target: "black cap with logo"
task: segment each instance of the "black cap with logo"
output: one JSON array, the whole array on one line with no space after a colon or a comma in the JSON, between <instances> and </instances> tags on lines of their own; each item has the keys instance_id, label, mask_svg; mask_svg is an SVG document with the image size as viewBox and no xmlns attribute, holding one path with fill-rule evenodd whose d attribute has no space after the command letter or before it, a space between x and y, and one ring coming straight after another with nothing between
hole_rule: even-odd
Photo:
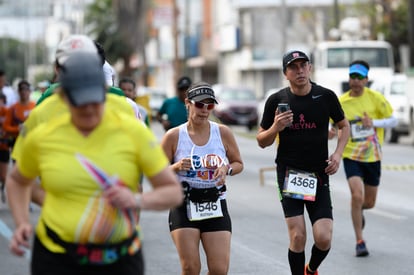
<instances>
[{"instance_id":1,"label":"black cap with logo","mask_svg":"<svg viewBox=\"0 0 414 275\"><path fill-rule=\"evenodd\" d=\"M296 50L294 50L286 53L283 57L283 72L285 72L287 68L288 65L294 61L299 59L303 59L307 61L309 61L309 59L307 55L304 52Z\"/></svg>"}]
</instances>

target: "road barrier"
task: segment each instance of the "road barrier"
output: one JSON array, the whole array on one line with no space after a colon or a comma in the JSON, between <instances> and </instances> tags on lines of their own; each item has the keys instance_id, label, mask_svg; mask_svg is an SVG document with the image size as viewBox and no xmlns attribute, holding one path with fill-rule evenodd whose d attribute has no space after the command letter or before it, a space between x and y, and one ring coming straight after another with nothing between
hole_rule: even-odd
<instances>
[{"instance_id":1,"label":"road barrier","mask_svg":"<svg viewBox=\"0 0 414 275\"><path fill-rule=\"evenodd\" d=\"M406 164L392 165L386 164L381 166L383 170L394 171L409 171L414 170L414 164ZM264 175L265 171L266 172L272 171L275 172L276 166L267 167L264 167L259 169L260 185L263 186L265 182Z\"/></svg>"},{"instance_id":2,"label":"road barrier","mask_svg":"<svg viewBox=\"0 0 414 275\"><path fill-rule=\"evenodd\" d=\"M404 165L382 165L382 169L384 170L399 171L409 171L414 170L414 164L408 164Z\"/></svg>"},{"instance_id":3,"label":"road barrier","mask_svg":"<svg viewBox=\"0 0 414 275\"><path fill-rule=\"evenodd\" d=\"M276 166L271 166L273 167L264 167L259 169L260 183L261 186L264 186L265 181L264 177L264 173L270 171L274 171L275 173Z\"/></svg>"}]
</instances>

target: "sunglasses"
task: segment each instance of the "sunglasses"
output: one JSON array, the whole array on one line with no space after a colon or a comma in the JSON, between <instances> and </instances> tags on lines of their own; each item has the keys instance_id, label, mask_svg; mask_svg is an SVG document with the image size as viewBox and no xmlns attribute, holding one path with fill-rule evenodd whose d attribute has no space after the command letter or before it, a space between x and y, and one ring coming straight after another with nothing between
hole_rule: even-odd
<instances>
[{"instance_id":1,"label":"sunglasses","mask_svg":"<svg viewBox=\"0 0 414 275\"><path fill-rule=\"evenodd\" d=\"M196 108L203 109L212 110L215 106L215 104L213 103L209 103L197 102L193 100L190 101L190 102L195 105Z\"/></svg>"},{"instance_id":2,"label":"sunglasses","mask_svg":"<svg viewBox=\"0 0 414 275\"><path fill-rule=\"evenodd\" d=\"M356 79L361 80L365 78L365 77L359 74L358 74L354 73L356 74L351 74L350 77L352 79Z\"/></svg>"}]
</instances>

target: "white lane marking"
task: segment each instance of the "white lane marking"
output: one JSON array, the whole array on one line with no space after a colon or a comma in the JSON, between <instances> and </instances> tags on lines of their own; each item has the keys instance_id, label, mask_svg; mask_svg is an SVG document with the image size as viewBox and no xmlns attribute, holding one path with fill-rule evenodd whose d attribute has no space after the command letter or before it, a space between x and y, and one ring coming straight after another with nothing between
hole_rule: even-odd
<instances>
[{"instance_id":1,"label":"white lane marking","mask_svg":"<svg viewBox=\"0 0 414 275\"><path fill-rule=\"evenodd\" d=\"M379 208L375 208L373 209L368 209L366 210L370 213L395 220L405 220L409 218L406 216L400 215L390 212L378 209Z\"/></svg>"},{"instance_id":2,"label":"white lane marking","mask_svg":"<svg viewBox=\"0 0 414 275\"><path fill-rule=\"evenodd\" d=\"M11 229L8 227L6 223L5 224L1 218L0 221L0 234L4 237L10 242L12 238L13 234ZM28 260L32 259L31 258L31 251L25 247L22 248L25 250L24 257Z\"/></svg>"},{"instance_id":3,"label":"white lane marking","mask_svg":"<svg viewBox=\"0 0 414 275\"><path fill-rule=\"evenodd\" d=\"M236 245L237 247L236 249L239 253L241 249L247 252L249 256L253 257L253 256L257 258L257 261L267 264L269 264L273 265L276 263L279 269L280 268L284 269L288 269L290 268L286 263L286 261L282 261L277 259L277 257L274 258L267 255L259 252L250 248L247 246L239 242L232 238L231 245L234 248Z\"/></svg>"}]
</instances>

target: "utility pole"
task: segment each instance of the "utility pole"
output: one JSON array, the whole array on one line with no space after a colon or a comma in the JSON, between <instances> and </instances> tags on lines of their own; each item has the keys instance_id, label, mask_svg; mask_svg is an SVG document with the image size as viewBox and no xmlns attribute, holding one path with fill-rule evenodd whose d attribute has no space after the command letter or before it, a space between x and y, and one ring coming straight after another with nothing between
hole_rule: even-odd
<instances>
[{"instance_id":1,"label":"utility pole","mask_svg":"<svg viewBox=\"0 0 414 275\"><path fill-rule=\"evenodd\" d=\"M186 60L190 55L190 10L191 0L185 0L185 39L184 41L185 45L184 60Z\"/></svg>"},{"instance_id":2,"label":"utility pole","mask_svg":"<svg viewBox=\"0 0 414 275\"><path fill-rule=\"evenodd\" d=\"M282 0L281 5L282 3L281 13L282 11L282 25L281 30L282 34L282 56L287 50L287 30L286 32L287 26L287 9L286 0Z\"/></svg>"},{"instance_id":3,"label":"utility pole","mask_svg":"<svg viewBox=\"0 0 414 275\"><path fill-rule=\"evenodd\" d=\"M409 5L408 18L407 23L408 21L408 27L409 45L410 61L409 66L412 67L414 66L414 25L413 27L414 21L414 0L409 0Z\"/></svg>"},{"instance_id":4,"label":"utility pole","mask_svg":"<svg viewBox=\"0 0 414 275\"><path fill-rule=\"evenodd\" d=\"M24 19L25 21L25 37L26 41L24 41L25 57L24 62L24 66L23 70L25 79L28 79L32 76L29 76L29 72L30 66L32 63L32 49L31 44L32 44L30 31L31 25L30 27L31 16L32 6L31 8L31 3L30 0L27 4L27 13Z\"/></svg>"},{"instance_id":5,"label":"utility pole","mask_svg":"<svg viewBox=\"0 0 414 275\"><path fill-rule=\"evenodd\" d=\"M334 0L334 16L335 28L338 29L339 29L339 20L340 22L339 7L338 0Z\"/></svg>"},{"instance_id":6,"label":"utility pole","mask_svg":"<svg viewBox=\"0 0 414 275\"><path fill-rule=\"evenodd\" d=\"M172 30L174 45L174 49L173 70L173 82L174 86L176 84L178 79L178 75L180 75L180 67L178 53L178 17L179 13L176 0L172 0L173 12L173 23Z\"/></svg>"}]
</instances>

